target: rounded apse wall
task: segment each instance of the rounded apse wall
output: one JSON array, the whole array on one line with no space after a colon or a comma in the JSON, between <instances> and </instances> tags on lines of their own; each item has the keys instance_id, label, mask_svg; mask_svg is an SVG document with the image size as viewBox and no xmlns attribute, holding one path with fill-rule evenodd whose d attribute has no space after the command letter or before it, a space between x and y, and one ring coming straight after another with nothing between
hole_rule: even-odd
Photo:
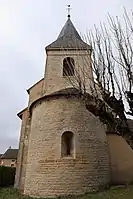
<instances>
[{"instance_id":1,"label":"rounded apse wall","mask_svg":"<svg viewBox=\"0 0 133 199\"><path fill-rule=\"evenodd\" d=\"M109 183L109 170L108 149L105 131L103 126L97 118L86 109L83 102L75 96L68 97L64 96L58 96L52 97L48 100L45 99L35 104L32 109L31 131L30 133L28 153L28 158L25 181L24 194L32 196L47 197L52 197L62 195L75 194L83 194L87 192L96 190L100 187Z\"/></svg>"}]
</instances>

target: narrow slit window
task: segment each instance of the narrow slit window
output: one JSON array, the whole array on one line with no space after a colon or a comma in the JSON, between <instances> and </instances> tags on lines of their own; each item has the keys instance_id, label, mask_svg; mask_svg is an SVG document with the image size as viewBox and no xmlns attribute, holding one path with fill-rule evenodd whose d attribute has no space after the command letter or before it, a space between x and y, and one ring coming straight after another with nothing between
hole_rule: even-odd
<instances>
[{"instance_id":1,"label":"narrow slit window","mask_svg":"<svg viewBox=\"0 0 133 199\"><path fill-rule=\"evenodd\" d=\"M74 76L74 68L75 64L74 63L74 59L70 57L68 57L64 59L63 62L63 76Z\"/></svg>"},{"instance_id":2,"label":"narrow slit window","mask_svg":"<svg viewBox=\"0 0 133 199\"><path fill-rule=\"evenodd\" d=\"M61 155L62 157L67 156L73 156L74 142L74 137L72 132L66 131L68 132L64 132L62 136L61 145Z\"/></svg>"}]
</instances>

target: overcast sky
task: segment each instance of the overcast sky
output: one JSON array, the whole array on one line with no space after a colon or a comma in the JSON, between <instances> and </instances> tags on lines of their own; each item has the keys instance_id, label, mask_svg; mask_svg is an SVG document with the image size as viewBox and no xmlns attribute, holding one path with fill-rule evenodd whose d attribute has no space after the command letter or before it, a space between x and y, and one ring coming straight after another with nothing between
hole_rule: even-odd
<instances>
[{"instance_id":1,"label":"overcast sky","mask_svg":"<svg viewBox=\"0 0 133 199\"><path fill-rule=\"evenodd\" d=\"M105 22L108 11L112 16L120 16L123 11L123 6L130 10L133 6L133 1L131 0L85 0L79 1L81 0L0 0L0 111L1 115L0 120L0 153L3 153L10 145L14 148L18 147L18 142L20 134L20 128L21 120L15 115L21 110L27 106L28 95L26 91L29 87L37 81L42 78L45 64L45 54L44 47L56 39L67 18L67 12L66 10L67 4L71 4L72 8L71 13L72 17L71 18L77 29L83 36L87 30L92 28L94 24L98 25L101 21Z\"/></svg>"}]
</instances>

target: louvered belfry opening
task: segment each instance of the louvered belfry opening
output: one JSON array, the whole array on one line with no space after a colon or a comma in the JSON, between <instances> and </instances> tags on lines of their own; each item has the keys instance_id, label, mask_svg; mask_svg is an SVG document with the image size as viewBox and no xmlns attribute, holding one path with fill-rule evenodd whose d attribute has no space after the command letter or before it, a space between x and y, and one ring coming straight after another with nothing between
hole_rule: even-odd
<instances>
[{"instance_id":1,"label":"louvered belfry opening","mask_svg":"<svg viewBox=\"0 0 133 199\"><path fill-rule=\"evenodd\" d=\"M63 76L74 76L74 67L75 63L74 65L74 59L71 57L66 57L63 61Z\"/></svg>"}]
</instances>

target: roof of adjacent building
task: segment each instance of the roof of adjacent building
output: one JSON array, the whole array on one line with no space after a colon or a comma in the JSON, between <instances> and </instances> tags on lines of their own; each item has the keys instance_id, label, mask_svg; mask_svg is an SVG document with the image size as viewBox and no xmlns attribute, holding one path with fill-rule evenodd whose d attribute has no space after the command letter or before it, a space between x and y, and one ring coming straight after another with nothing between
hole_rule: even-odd
<instances>
[{"instance_id":1,"label":"roof of adjacent building","mask_svg":"<svg viewBox=\"0 0 133 199\"><path fill-rule=\"evenodd\" d=\"M1 157L1 159L17 159L18 151L18 149L11 149L9 148Z\"/></svg>"},{"instance_id":2,"label":"roof of adjacent building","mask_svg":"<svg viewBox=\"0 0 133 199\"><path fill-rule=\"evenodd\" d=\"M68 19L61 31L56 41L55 41L46 47L46 50L53 50L70 49L91 49L91 46L90 46L86 43L83 41L73 24L69 16Z\"/></svg>"},{"instance_id":3,"label":"roof of adjacent building","mask_svg":"<svg viewBox=\"0 0 133 199\"><path fill-rule=\"evenodd\" d=\"M29 95L29 91L38 84L45 79L43 78L45 77L42 78L34 84L29 88L28 87L27 91Z\"/></svg>"}]
</instances>

